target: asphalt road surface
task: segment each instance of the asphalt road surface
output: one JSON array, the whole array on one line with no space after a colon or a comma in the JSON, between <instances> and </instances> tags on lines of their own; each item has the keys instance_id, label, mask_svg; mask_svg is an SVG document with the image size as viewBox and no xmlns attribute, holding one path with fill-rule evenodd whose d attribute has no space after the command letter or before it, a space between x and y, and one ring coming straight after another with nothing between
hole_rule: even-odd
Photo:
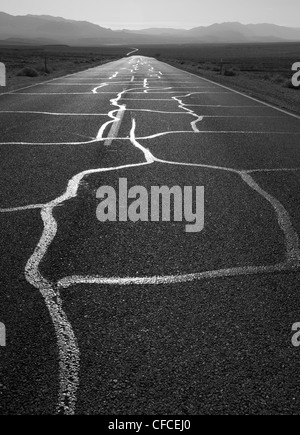
<instances>
[{"instance_id":1,"label":"asphalt road surface","mask_svg":"<svg viewBox=\"0 0 300 435\"><path fill-rule=\"evenodd\" d=\"M298 235L300 231L300 123L299 118L214 83L136 53L130 57L85 71L0 95L0 249L1 253L0 320L6 327L6 346L1 346L0 408L2 414L185 414L300 414L300 349L292 344L292 326L300 320L300 252ZM118 188L119 178L127 178L128 187L143 186L150 192L152 186L205 187L204 230L193 233L185 232L187 222L100 222L95 215L100 200L95 194L102 185Z\"/></svg>"}]
</instances>

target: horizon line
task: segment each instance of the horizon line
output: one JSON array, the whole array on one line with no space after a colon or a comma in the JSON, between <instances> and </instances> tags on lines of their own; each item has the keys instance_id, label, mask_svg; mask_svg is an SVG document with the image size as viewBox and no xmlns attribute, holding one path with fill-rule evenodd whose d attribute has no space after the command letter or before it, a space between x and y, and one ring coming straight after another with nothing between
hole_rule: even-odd
<instances>
[{"instance_id":1,"label":"horizon line","mask_svg":"<svg viewBox=\"0 0 300 435\"><path fill-rule=\"evenodd\" d=\"M145 23L144 28L142 23L128 23L128 27L125 22L125 24L120 25L116 23L99 23L87 20L83 20L63 17L59 15L41 14L28 13L24 15L14 15L8 12L1 10L0 12L11 16L18 17L28 17L26 16L45 17L60 18L64 20L74 21L79 22L86 22L115 31L122 31L126 30L133 31L141 31L151 29L167 29L184 30L188 31L198 27L209 27L218 24L236 23L244 25L261 25L261 24L292 28L295 29L299 29L300 26L292 26L288 25L269 22L255 22L247 23L240 21L233 20L233 21L212 22L209 24L187 24L186 26L178 25L180 23L159 23L161 24L153 23ZM138 24L142 25L139 27L134 27Z\"/></svg>"}]
</instances>

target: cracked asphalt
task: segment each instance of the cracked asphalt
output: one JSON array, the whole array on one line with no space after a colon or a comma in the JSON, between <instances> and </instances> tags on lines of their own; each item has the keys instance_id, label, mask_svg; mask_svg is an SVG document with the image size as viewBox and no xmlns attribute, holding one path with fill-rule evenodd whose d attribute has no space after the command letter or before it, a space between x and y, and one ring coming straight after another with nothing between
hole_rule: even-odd
<instances>
[{"instance_id":1,"label":"cracked asphalt","mask_svg":"<svg viewBox=\"0 0 300 435\"><path fill-rule=\"evenodd\" d=\"M299 243L300 183L299 118L211 82L176 69L154 59L133 55L102 66L13 92L0 94L0 302L0 321L6 327L6 346L0 347L0 414L24 414L173 415L266 414L299 415L300 406L300 350L292 345L292 325L300 321L300 254ZM152 186L203 186L205 190L205 224L202 232L185 233L186 222L98 222L95 212L99 203L95 193L102 186L118 187L120 177L128 179L128 187L143 186L150 192Z\"/></svg>"}]
</instances>

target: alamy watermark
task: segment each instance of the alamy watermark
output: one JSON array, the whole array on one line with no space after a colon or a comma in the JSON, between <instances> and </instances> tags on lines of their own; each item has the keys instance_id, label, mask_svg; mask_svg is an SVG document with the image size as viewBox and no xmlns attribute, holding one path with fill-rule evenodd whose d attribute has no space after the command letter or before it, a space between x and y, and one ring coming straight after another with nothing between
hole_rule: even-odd
<instances>
[{"instance_id":1,"label":"alamy watermark","mask_svg":"<svg viewBox=\"0 0 300 435\"><path fill-rule=\"evenodd\" d=\"M204 187L198 186L194 188L190 186L181 187L177 186L170 188L166 186L153 186L148 194L146 187L140 186L135 186L128 190L128 180L125 178L119 178L119 184L118 195L114 188L110 186L102 186L97 190L96 197L101 200L97 208L96 213L97 219L101 222L149 222L171 222L172 218L176 222L187 222L185 229L187 233L192 233L201 232L204 228Z\"/></svg>"},{"instance_id":2,"label":"alamy watermark","mask_svg":"<svg viewBox=\"0 0 300 435\"><path fill-rule=\"evenodd\" d=\"M297 348L300 347L300 323L295 323L292 327L292 332L294 332L293 336L292 337L292 345Z\"/></svg>"},{"instance_id":3,"label":"alamy watermark","mask_svg":"<svg viewBox=\"0 0 300 435\"><path fill-rule=\"evenodd\" d=\"M0 323L0 347L5 347L6 345L6 329L4 324L2 323Z\"/></svg>"},{"instance_id":4,"label":"alamy watermark","mask_svg":"<svg viewBox=\"0 0 300 435\"><path fill-rule=\"evenodd\" d=\"M294 63L292 67L292 71L295 72L295 73L292 78L292 85L295 87L300 87L300 62L296 62L298 63Z\"/></svg>"},{"instance_id":5,"label":"alamy watermark","mask_svg":"<svg viewBox=\"0 0 300 435\"><path fill-rule=\"evenodd\" d=\"M0 62L0 86L6 86L6 68L4 64Z\"/></svg>"}]
</instances>

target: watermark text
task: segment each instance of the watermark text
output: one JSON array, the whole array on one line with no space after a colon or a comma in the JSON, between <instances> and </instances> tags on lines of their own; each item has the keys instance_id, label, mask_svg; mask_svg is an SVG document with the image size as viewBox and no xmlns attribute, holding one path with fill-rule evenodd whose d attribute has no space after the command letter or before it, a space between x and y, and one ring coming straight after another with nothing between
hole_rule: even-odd
<instances>
[{"instance_id":1,"label":"watermark text","mask_svg":"<svg viewBox=\"0 0 300 435\"><path fill-rule=\"evenodd\" d=\"M0 62L0 86L6 86L6 68L4 64Z\"/></svg>"},{"instance_id":2,"label":"watermark text","mask_svg":"<svg viewBox=\"0 0 300 435\"><path fill-rule=\"evenodd\" d=\"M129 222L127 221L136 222L169 222L173 219L174 222L187 222L185 229L187 233L192 233L201 232L204 228L204 187L198 186L194 188L190 186L181 187L177 186L170 188L166 186L153 186L148 194L146 187L140 186L135 186L128 190L128 182L126 178L119 179L119 190L118 195L114 188L110 186L102 186L97 191L96 197L101 200L97 208L96 213L97 219L101 222Z\"/></svg>"},{"instance_id":3,"label":"watermark text","mask_svg":"<svg viewBox=\"0 0 300 435\"><path fill-rule=\"evenodd\" d=\"M292 85L295 87L300 87L300 62L296 62L298 63L294 63L292 67L292 71L295 72L295 73L292 78Z\"/></svg>"},{"instance_id":4,"label":"watermark text","mask_svg":"<svg viewBox=\"0 0 300 435\"><path fill-rule=\"evenodd\" d=\"M292 337L292 345L297 348L300 347L300 323L295 323L292 327L292 332L294 332L294 335Z\"/></svg>"},{"instance_id":5,"label":"watermark text","mask_svg":"<svg viewBox=\"0 0 300 435\"><path fill-rule=\"evenodd\" d=\"M5 347L6 345L6 329L4 324L2 323L0 323L0 347Z\"/></svg>"}]
</instances>

